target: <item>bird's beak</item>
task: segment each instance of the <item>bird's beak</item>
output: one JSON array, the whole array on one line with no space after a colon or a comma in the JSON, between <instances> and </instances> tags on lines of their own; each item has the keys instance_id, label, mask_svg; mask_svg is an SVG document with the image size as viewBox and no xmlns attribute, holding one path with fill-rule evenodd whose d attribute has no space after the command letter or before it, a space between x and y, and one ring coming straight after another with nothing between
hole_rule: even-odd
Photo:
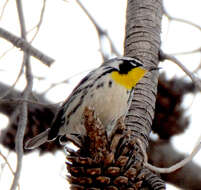
<instances>
[{"instance_id":1,"label":"bird's beak","mask_svg":"<svg viewBox=\"0 0 201 190\"><path fill-rule=\"evenodd\" d=\"M150 67L149 66L148 71L152 71L161 69L161 67Z\"/></svg>"}]
</instances>

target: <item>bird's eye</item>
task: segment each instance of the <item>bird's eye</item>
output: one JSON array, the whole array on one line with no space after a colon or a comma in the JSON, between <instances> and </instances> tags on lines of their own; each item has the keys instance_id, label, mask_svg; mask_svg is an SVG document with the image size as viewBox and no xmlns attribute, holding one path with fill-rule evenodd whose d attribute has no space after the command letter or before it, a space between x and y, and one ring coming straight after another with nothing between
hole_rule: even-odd
<instances>
[{"instance_id":1,"label":"bird's eye","mask_svg":"<svg viewBox=\"0 0 201 190\"><path fill-rule=\"evenodd\" d=\"M135 60L131 61L130 62L131 65L132 63L133 67L137 67L144 66L139 62L141 61Z\"/></svg>"},{"instance_id":2,"label":"bird's eye","mask_svg":"<svg viewBox=\"0 0 201 190\"><path fill-rule=\"evenodd\" d=\"M143 65L139 62L141 61L135 60L131 60L123 59L121 64L119 66L119 73L124 74L126 74L134 68L142 66Z\"/></svg>"},{"instance_id":3,"label":"bird's eye","mask_svg":"<svg viewBox=\"0 0 201 190\"><path fill-rule=\"evenodd\" d=\"M136 65L134 65L130 62L132 61L127 60L123 60L123 61L119 66L119 73L123 74L127 74L132 68L136 67Z\"/></svg>"},{"instance_id":4,"label":"bird's eye","mask_svg":"<svg viewBox=\"0 0 201 190\"><path fill-rule=\"evenodd\" d=\"M132 66L135 67L137 66L136 62L132 61L130 61L130 64L134 65Z\"/></svg>"}]
</instances>

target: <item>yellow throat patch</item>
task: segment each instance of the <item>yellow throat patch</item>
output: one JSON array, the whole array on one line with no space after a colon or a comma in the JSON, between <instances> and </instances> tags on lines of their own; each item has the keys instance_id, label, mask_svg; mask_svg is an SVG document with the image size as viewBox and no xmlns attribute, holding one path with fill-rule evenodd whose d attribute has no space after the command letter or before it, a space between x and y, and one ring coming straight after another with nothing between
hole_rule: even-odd
<instances>
[{"instance_id":1,"label":"yellow throat patch","mask_svg":"<svg viewBox=\"0 0 201 190\"><path fill-rule=\"evenodd\" d=\"M125 87L126 89L131 90L139 81L146 73L148 71L142 68L138 67L136 68L134 68L126 74L121 74L117 71L113 71L111 74L112 79L119 84Z\"/></svg>"}]
</instances>

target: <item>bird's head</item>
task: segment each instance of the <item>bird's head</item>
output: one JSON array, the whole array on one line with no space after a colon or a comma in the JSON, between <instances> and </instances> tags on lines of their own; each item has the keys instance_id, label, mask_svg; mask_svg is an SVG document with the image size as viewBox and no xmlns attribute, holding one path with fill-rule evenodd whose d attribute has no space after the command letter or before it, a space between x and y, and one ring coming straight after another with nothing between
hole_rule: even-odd
<instances>
[{"instance_id":1,"label":"bird's head","mask_svg":"<svg viewBox=\"0 0 201 190\"><path fill-rule=\"evenodd\" d=\"M114 81L121 85L122 85L129 90L133 88L148 71L144 66L143 68L143 63L137 59L129 57L119 57L112 59L109 61L105 63L109 65L108 66L112 67L115 69L111 72L111 76Z\"/></svg>"}]
</instances>

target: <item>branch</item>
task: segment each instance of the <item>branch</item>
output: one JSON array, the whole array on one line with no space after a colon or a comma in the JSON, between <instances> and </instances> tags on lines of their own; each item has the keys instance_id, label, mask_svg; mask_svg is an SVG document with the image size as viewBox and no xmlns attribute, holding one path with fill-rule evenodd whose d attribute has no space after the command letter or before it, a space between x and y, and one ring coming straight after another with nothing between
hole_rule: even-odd
<instances>
[{"instance_id":1,"label":"branch","mask_svg":"<svg viewBox=\"0 0 201 190\"><path fill-rule=\"evenodd\" d=\"M16 132L15 146L17 157L17 167L15 173L15 174L11 188L11 190L15 190L19 181L20 176L22 167L22 160L24 152L23 149L23 142L25 131L27 125L28 113L28 104L25 100L21 105L20 110L20 114L18 126L17 133ZM24 55L23 60L23 64L25 64L26 71L26 75L27 85L23 93L22 97L26 100L28 100L30 95L32 91L33 83L33 79L30 62L30 57L29 53L25 52ZM22 4L21 0L16 0L18 15L20 23L21 33L22 38L26 41L26 30L23 11Z\"/></svg>"},{"instance_id":2,"label":"branch","mask_svg":"<svg viewBox=\"0 0 201 190\"><path fill-rule=\"evenodd\" d=\"M191 79L197 88L201 91L201 80L198 78L185 67L177 58L171 55L165 54L164 52L160 51L160 59L161 61L168 60L173 62L181 68Z\"/></svg>"},{"instance_id":3,"label":"branch","mask_svg":"<svg viewBox=\"0 0 201 190\"><path fill-rule=\"evenodd\" d=\"M14 172L11 166L6 157L7 156L3 156L5 155L0 151L0 155L8 166L9 169L14 176Z\"/></svg>"},{"instance_id":4,"label":"branch","mask_svg":"<svg viewBox=\"0 0 201 190\"><path fill-rule=\"evenodd\" d=\"M178 55L184 55L196 53L201 53L201 47L188 51L182 52L178 52L171 54L175 56Z\"/></svg>"},{"instance_id":5,"label":"branch","mask_svg":"<svg viewBox=\"0 0 201 190\"><path fill-rule=\"evenodd\" d=\"M25 101L29 104L33 111L34 107L43 108L49 108L54 110L55 112L56 110L56 104L52 103L45 99L45 97L40 94L33 94L33 96L35 96L37 100L38 101L29 100L25 100L25 99L21 97L22 92L19 91L15 89L13 89L5 98L0 100L0 112L8 116L9 118L15 111L16 107L24 101ZM1 83L0 84L0 95L1 97L4 93L5 92L9 91L11 87L5 84ZM33 105L33 109L32 107Z\"/></svg>"},{"instance_id":6,"label":"branch","mask_svg":"<svg viewBox=\"0 0 201 190\"><path fill-rule=\"evenodd\" d=\"M46 0L43 0L43 3L40 15L39 21L37 25L27 32L30 32L35 29L36 29L36 31L34 35L30 41L31 42L34 40L38 33L42 23L44 15L46 4Z\"/></svg>"},{"instance_id":7,"label":"branch","mask_svg":"<svg viewBox=\"0 0 201 190\"><path fill-rule=\"evenodd\" d=\"M198 78L185 67L176 57L163 53L165 52L160 51L160 56L159 56L161 61L168 60L173 62L179 66L191 79L195 86L201 91L201 80ZM200 149L201 147L201 135L191 154L186 158L182 161L177 164L176 164L169 168L164 170L157 170L161 172L161 173L165 173L166 170L166 173L174 171L181 167L182 167L189 162L190 162Z\"/></svg>"},{"instance_id":8,"label":"branch","mask_svg":"<svg viewBox=\"0 0 201 190\"><path fill-rule=\"evenodd\" d=\"M0 155L3 159L7 165L12 174L15 175L15 174L11 166L6 157L6 155L5 157L1 151L0 150ZM18 189L20 189L20 185L18 184L17 183Z\"/></svg>"},{"instance_id":9,"label":"branch","mask_svg":"<svg viewBox=\"0 0 201 190\"><path fill-rule=\"evenodd\" d=\"M24 61L21 66L20 71L14 83L13 84L8 90L3 93L3 95L0 95L0 101L10 93L11 93L11 92L14 88L19 80L23 72L24 66Z\"/></svg>"},{"instance_id":10,"label":"branch","mask_svg":"<svg viewBox=\"0 0 201 190\"><path fill-rule=\"evenodd\" d=\"M52 83L51 82L50 86L42 93L45 94L55 87L62 84L68 84L71 78L72 79L74 77L78 76L84 73L91 71L91 69L86 69L88 70L82 71L71 76L63 80L58 82Z\"/></svg>"},{"instance_id":11,"label":"branch","mask_svg":"<svg viewBox=\"0 0 201 190\"><path fill-rule=\"evenodd\" d=\"M162 179L182 189L192 189L190 190L200 189L198 184L201 184L201 174L200 176L201 171L201 167L197 164L193 162L190 162L182 168L172 173L168 174L161 174ZM159 140L157 141L151 141L150 144L151 145L149 151L149 162L160 167L168 167L175 164L179 160L185 159L185 155L182 154L175 150L173 146L170 141L164 140Z\"/></svg>"},{"instance_id":12,"label":"branch","mask_svg":"<svg viewBox=\"0 0 201 190\"><path fill-rule=\"evenodd\" d=\"M128 0L127 13L126 35L125 44L125 56L136 57L143 62L145 67L153 66L157 67L158 61L158 52L160 45L160 30L162 15L162 1L157 1L151 2L144 0ZM130 108L126 117L126 124L133 132L133 138L137 138L144 142L144 147L148 147L149 134L151 130L152 122L154 115L156 96L158 76L158 72L150 72L134 87L134 94ZM154 19L153 14L157 15L158 19ZM144 159L142 155L142 159Z\"/></svg>"},{"instance_id":13,"label":"branch","mask_svg":"<svg viewBox=\"0 0 201 190\"><path fill-rule=\"evenodd\" d=\"M4 51L0 56L0 59L3 58L7 53L14 49L15 46L13 46ZM1 30L1 29L0 29ZM0 32L1 32L1 31Z\"/></svg>"},{"instance_id":14,"label":"branch","mask_svg":"<svg viewBox=\"0 0 201 190\"><path fill-rule=\"evenodd\" d=\"M102 43L102 38L105 37L106 37L106 40L107 38L111 49L111 52L115 54L116 56L120 56L120 55L111 39L107 33L107 32L102 29L95 20L90 14L80 1L81 0L78 0L76 1L81 8L87 16L94 26L98 34L100 46L101 47L101 51L100 49L103 59L106 60L107 58L107 57L104 52L103 50Z\"/></svg>"},{"instance_id":15,"label":"branch","mask_svg":"<svg viewBox=\"0 0 201 190\"><path fill-rule=\"evenodd\" d=\"M4 29L0 27L0 37L5 39L11 43L15 46L19 48L25 52L29 53L32 57L33 56L41 61L48 66L50 66L54 61L55 60L46 55L37 49L35 48L29 43L24 39L18 37Z\"/></svg>"},{"instance_id":16,"label":"branch","mask_svg":"<svg viewBox=\"0 0 201 190\"><path fill-rule=\"evenodd\" d=\"M192 160L197 153L198 153L201 148L201 136L200 136L197 143L196 144L193 150L190 155L186 157L186 158L175 164L167 168L163 168L157 167L153 165L148 163L148 157L146 151L143 146L142 142L141 141L137 139L139 143L139 144L144 156L144 166L152 171L156 172L157 173L170 173L174 172L179 169L183 167Z\"/></svg>"},{"instance_id":17,"label":"branch","mask_svg":"<svg viewBox=\"0 0 201 190\"><path fill-rule=\"evenodd\" d=\"M158 63L158 52L160 48L161 39L160 38L161 23L162 17L162 1L160 0L149 1L145 0L128 0L127 11L126 35L125 39L124 52L125 56L135 57L142 61L144 67L157 67ZM127 114L125 122L126 126L132 131L132 139L138 139L142 143L143 149L138 148L142 150L148 148L149 144L149 136L152 129L152 123L154 118L156 97L157 93L158 73L159 72L156 71L152 72L148 72L144 78L135 86L131 105ZM142 170L144 167L143 163L144 161L144 155L139 153L137 159L141 161L142 165ZM165 189L163 187L157 189ZM146 180L143 181L146 183Z\"/></svg>"},{"instance_id":18,"label":"branch","mask_svg":"<svg viewBox=\"0 0 201 190\"><path fill-rule=\"evenodd\" d=\"M182 22L186 24L188 24L196 28L201 31L201 27L198 25L190 21L183 19L174 17L169 14L163 6L163 10L165 17L166 15L169 20L173 20L178 22Z\"/></svg>"},{"instance_id":19,"label":"branch","mask_svg":"<svg viewBox=\"0 0 201 190\"><path fill-rule=\"evenodd\" d=\"M45 104L38 101L31 100L22 98L13 98L15 99L11 98L7 98L0 100L0 104L22 104L24 102L31 104L34 104L40 106L51 107L58 104L62 103L63 102L49 104ZM10 90L9 88L8 91Z\"/></svg>"},{"instance_id":20,"label":"branch","mask_svg":"<svg viewBox=\"0 0 201 190\"><path fill-rule=\"evenodd\" d=\"M9 1L10 0L6 0L4 4L3 5L2 10L0 16L0 20L1 20L5 11L5 9Z\"/></svg>"}]
</instances>

